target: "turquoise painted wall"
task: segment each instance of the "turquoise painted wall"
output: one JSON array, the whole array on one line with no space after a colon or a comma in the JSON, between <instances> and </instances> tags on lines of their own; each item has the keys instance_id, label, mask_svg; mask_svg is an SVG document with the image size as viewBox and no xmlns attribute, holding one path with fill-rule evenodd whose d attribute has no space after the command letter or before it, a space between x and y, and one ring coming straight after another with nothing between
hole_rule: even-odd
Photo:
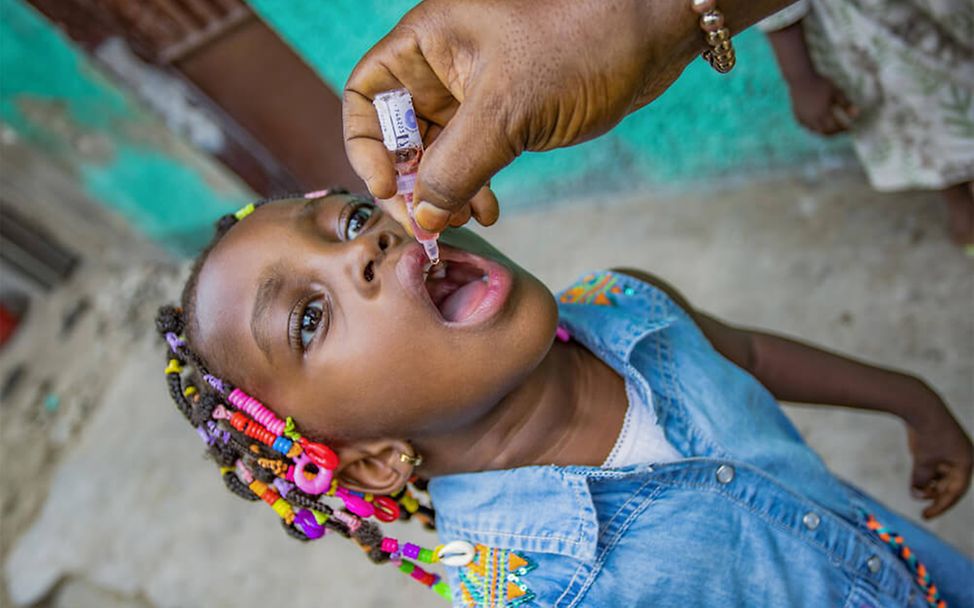
<instances>
[{"instance_id":1,"label":"turquoise painted wall","mask_svg":"<svg viewBox=\"0 0 974 608\"><path fill-rule=\"evenodd\" d=\"M0 0L0 119L26 141L42 150L50 160L69 168L87 195L118 212L149 236L176 252L192 252L209 240L213 219L235 209L252 197L248 190L204 155L174 136L159 119L98 71L78 49L30 6L19 0Z\"/></svg>"},{"instance_id":2,"label":"turquoise painted wall","mask_svg":"<svg viewBox=\"0 0 974 608\"><path fill-rule=\"evenodd\" d=\"M675 85L649 107L631 116L607 136L582 145L549 153L525 155L500 174L493 184L506 208L555 200L574 195L678 187L693 187L715 178L746 177L762 173L804 171L808 165L847 161L849 144L843 139L827 141L804 132L792 118L786 90L766 40L757 30L750 30L735 38L739 61L733 73L721 77L701 60L694 61ZM326 3L309 0L249 0L251 6L307 60L336 91L340 91L360 56L392 28L402 15L417 3L413 0L332 0Z\"/></svg>"}]
</instances>

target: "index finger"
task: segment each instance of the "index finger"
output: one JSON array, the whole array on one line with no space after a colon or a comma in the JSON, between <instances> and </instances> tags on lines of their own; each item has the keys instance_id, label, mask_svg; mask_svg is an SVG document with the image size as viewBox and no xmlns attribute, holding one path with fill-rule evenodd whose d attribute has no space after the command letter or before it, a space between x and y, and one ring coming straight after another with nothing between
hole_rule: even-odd
<instances>
[{"instance_id":1,"label":"index finger","mask_svg":"<svg viewBox=\"0 0 974 608\"><path fill-rule=\"evenodd\" d=\"M388 199L395 195L397 190L395 168L384 144L378 119L370 98L354 90L346 89L343 98L343 127L346 153L354 171L362 178L370 192L375 198Z\"/></svg>"}]
</instances>

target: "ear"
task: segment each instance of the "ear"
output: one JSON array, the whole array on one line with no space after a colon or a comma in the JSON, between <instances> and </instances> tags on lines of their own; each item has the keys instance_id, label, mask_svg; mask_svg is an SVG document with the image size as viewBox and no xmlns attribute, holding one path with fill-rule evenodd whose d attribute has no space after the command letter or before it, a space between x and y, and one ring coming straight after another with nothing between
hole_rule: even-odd
<instances>
[{"instance_id":1,"label":"ear","mask_svg":"<svg viewBox=\"0 0 974 608\"><path fill-rule=\"evenodd\" d=\"M383 495L393 494L402 488L413 474L413 465L401 460L401 454L411 455L415 452L407 441L396 439L376 439L349 444L337 450L340 462L337 475L342 485L352 490Z\"/></svg>"}]
</instances>

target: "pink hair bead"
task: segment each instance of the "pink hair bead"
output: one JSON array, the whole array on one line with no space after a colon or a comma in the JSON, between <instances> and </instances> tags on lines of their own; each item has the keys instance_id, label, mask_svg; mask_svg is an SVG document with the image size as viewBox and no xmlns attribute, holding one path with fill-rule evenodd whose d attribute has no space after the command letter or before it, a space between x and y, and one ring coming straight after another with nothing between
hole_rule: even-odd
<instances>
[{"instance_id":1,"label":"pink hair bead","mask_svg":"<svg viewBox=\"0 0 974 608\"><path fill-rule=\"evenodd\" d=\"M557 325L555 337L561 342L565 343L570 342L571 336L568 330L562 325Z\"/></svg>"},{"instance_id":2,"label":"pink hair bead","mask_svg":"<svg viewBox=\"0 0 974 608\"><path fill-rule=\"evenodd\" d=\"M334 494L343 500L345 509L354 514L360 517L365 518L371 517L374 513L374 506L360 497L350 493L346 488L339 487Z\"/></svg>"},{"instance_id":3,"label":"pink hair bead","mask_svg":"<svg viewBox=\"0 0 974 608\"><path fill-rule=\"evenodd\" d=\"M293 481L299 489L310 495L320 495L328 490L332 479L332 473L330 470L317 466L317 473L313 479L308 479L305 473L306 467L314 464L306 454L302 453L295 461L292 475Z\"/></svg>"},{"instance_id":4,"label":"pink hair bead","mask_svg":"<svg viewBox=\"0 0 974 608\"><path fill-rule=\"evenodd\" d=\"M249 414L253 419L276 435L282 435L286 426L284 421L279 418L275 415L255 398L247 394L238 388L235 388L227 397L228 401L239 409Z\"/></svg>"},{"instance_id":5,"label":"pink hair bead","mask_svg":"<svg viewBox=\"0 0 974 608\"><path fill-rule=\"evenodd\" d=\"M385 537L382 541L381 548L382 551L388 553L394 553L398 550L399 544L397 539L389 537Z\"/></svg>"},{"instance_id":6,"label":"pink hair bead","mask_svg":"<svg viewBox=\"0 0 974 608\"><path fill-rule=\"evenodd\" d=\"M248 485L254 481L253 475L252 474L242 461L238 459L235 464L236 466L236 474L242 481Z\"/></svg>"},{"instance_id":7,"label":"pink hair bead","mask_svg":"<svg viewBox=\"0 0 974 608\"><path fill-rule=\"evenodd\" d=\"M334 518L345 524L349 529L349 531L354 532L360 527L362 523L360 519L353 515L339 511L337 511L331 516Z\"/></svg>"}]
</instances>

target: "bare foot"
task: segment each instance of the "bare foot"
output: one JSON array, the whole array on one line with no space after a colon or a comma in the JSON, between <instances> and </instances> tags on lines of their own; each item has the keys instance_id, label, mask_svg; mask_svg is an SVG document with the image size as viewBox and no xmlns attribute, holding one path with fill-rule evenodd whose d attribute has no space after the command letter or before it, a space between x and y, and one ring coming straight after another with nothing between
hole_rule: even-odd
<instances>
[{"instance_id":1,"label":"bare foot","mask_svg":"<svg viewBox=\"0 0 974 608\"><path fill-rule=\"evenodd\" d=\"M948 223L951 240L960 246L969 246L974 245L974 181L950 187L942 191L948 205Z\"/></svg>"}]
</instances>

